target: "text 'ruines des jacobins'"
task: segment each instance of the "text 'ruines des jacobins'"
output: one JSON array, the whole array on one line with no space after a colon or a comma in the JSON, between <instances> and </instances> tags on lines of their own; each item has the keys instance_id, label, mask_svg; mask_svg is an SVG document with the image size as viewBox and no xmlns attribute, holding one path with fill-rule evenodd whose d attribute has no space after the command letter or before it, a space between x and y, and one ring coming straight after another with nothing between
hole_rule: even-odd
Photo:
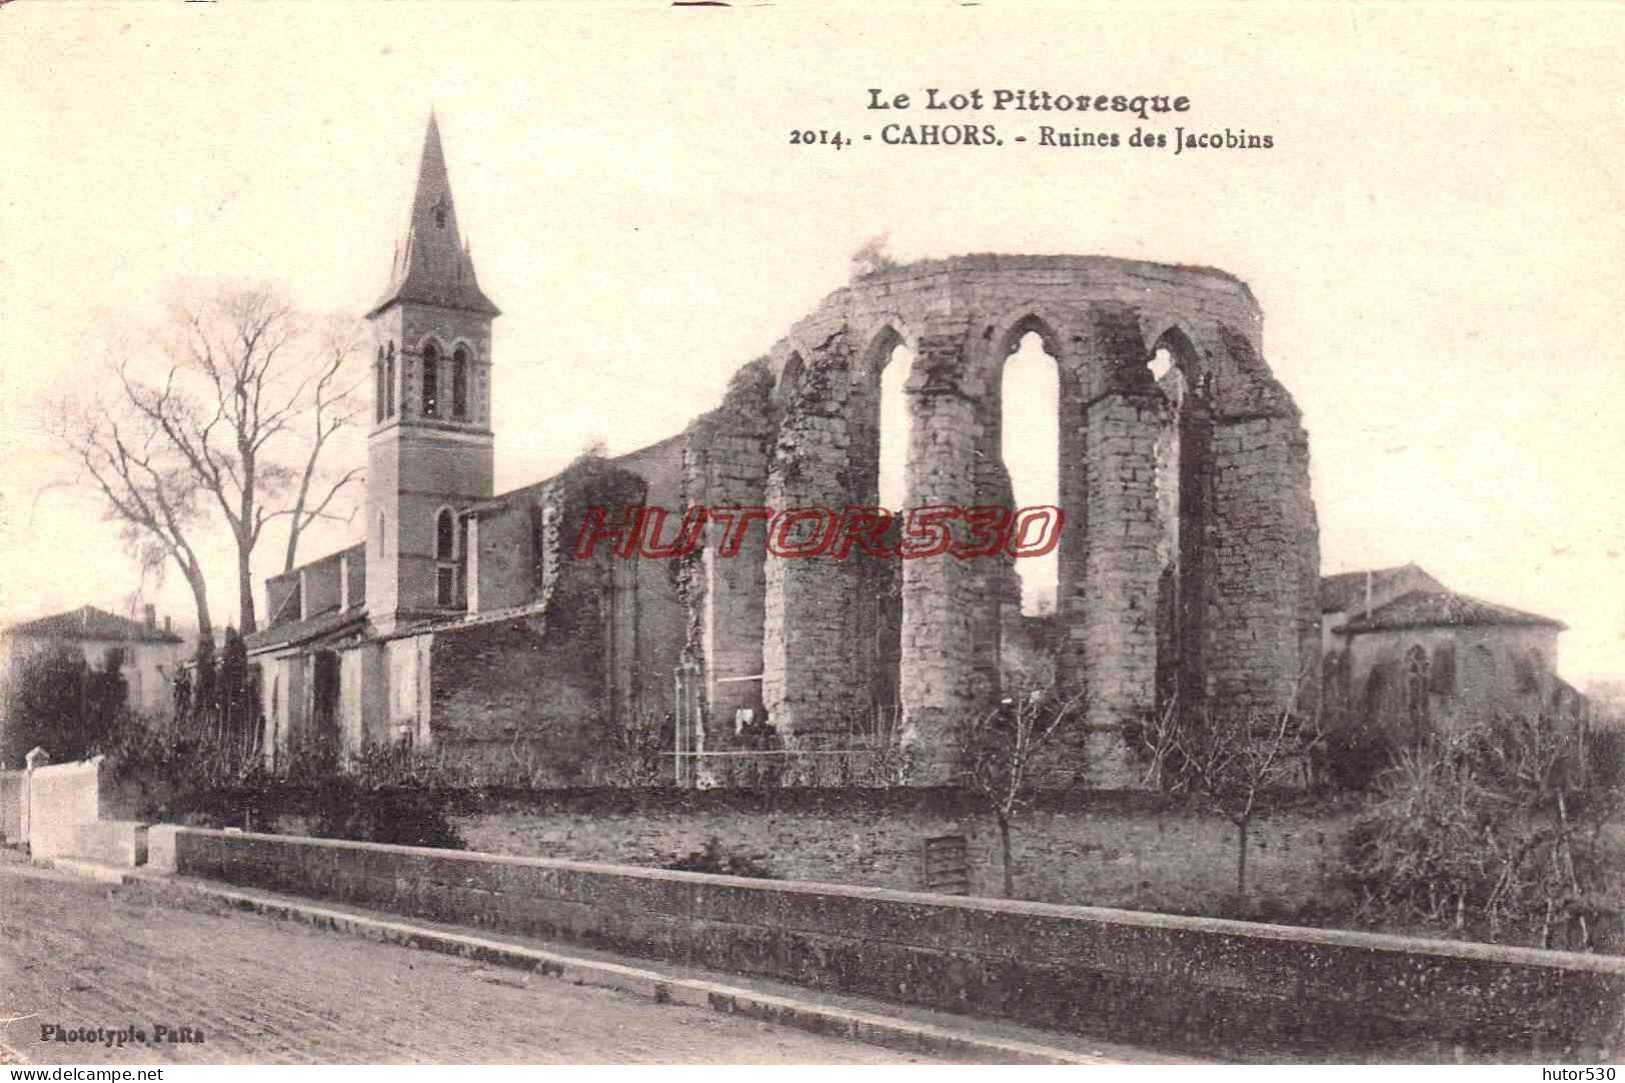
<instances>
[{"instance_id":1,"label":"text 'ruines des jacobins'","mask_svg":"<svg viewBox=\"0 0 1625 1083\"><path fill-rule=\"evenodd\" d=\"M1273 136L1230 127L1197 130L1177 123L1171 133L1137 124L1131 132L1104 127L1110 120L1135 118L1145 123L1165 114L1180 120L1193 107L1189 96L1164 94L1060 93L1039 89L1006 89L953 91L927 87L921 95L868 87L867 110L882 111L918 109L925 112L956 113L987 111L1026 113L1067 114L1070 124L1038 124L1032 133L1012 135L1015 141L1057 148L1172 148L1175 154L1198 149L1272 149ZM882 126L881 142L892 145L999 146L1006 141L997 123L892 123Z\"/></svg>"}]
</instances>

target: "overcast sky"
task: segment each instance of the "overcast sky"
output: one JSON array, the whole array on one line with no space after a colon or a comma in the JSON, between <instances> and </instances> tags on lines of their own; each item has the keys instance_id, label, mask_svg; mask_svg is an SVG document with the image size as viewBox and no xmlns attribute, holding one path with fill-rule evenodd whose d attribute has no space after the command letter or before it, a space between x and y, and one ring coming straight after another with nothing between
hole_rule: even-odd
<instances>
[{"instance_id":1,"label":"overcast sky","mask_svg":"<svg viewBox=\"0 0 1625 1083\"><path fill-rule=\"evenodd\" d=\"M498 490L553 472L596 436L622 452L675 432L718 400L727 379L846 279L851 252L883 231L903 259L980 251L1098 254L1222 267L1248 281L1264 310L1266 358L1305 412L1326 572L1415 561L1458 590L1566 620L1561 669L1572 678L1624 674L1625 350L1615 319L1625 280L1619 137L1625 126L1618 6L1111 8L913 5L880 15L824 5L675 10L651 4L309 6L16 4L0 14L0 402L4 402L0 620L129 602L136 575L90 497L35 487L54 472L41 405L65 389L96 388L107 343L155 320L178 279L216 276L273 280L310 309L361 314L381 291L408 201L428 108L438 111L459 212L484 288L504 310L494 337ZM887 147L879 139L885 121L996 123L1007 139L1077 115L865 111L870 86L921 97L926 88L1188 95L1191 111L1147 126L1271 134L1270 151ZM211 599L219 624L235 615L231 552L210 549ZM841 151L790 146L794 127L876 135ZM179 575L150 596L182 620L193 612ZM307 543L307 559L351 540L339 529ZM277 571L283 539L270 538L260 571ZM1086 123L1128 136L1138 119Z\"/></svg>"}]
</instances>

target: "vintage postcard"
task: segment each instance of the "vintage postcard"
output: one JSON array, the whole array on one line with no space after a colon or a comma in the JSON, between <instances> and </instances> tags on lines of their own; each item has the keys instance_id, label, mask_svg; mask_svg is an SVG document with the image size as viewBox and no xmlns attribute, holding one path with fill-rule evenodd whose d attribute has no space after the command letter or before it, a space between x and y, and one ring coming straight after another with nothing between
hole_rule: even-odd
<instances>
[{"instance_id":1,"label":"vintage postcard","mask_svg":"<svg viewBox=\"0 0 1625 1083\"><path fill-rule=\"evenodd\" d=\"M577 1064L1535 1064L1546 1079L1610 1080L1625 1041L1625 428L1622 9L1616 5L489 3L284 5L0 3L0 736L0 1061L15 1080L42 1066Z\"/></svg>"}]
</instances>

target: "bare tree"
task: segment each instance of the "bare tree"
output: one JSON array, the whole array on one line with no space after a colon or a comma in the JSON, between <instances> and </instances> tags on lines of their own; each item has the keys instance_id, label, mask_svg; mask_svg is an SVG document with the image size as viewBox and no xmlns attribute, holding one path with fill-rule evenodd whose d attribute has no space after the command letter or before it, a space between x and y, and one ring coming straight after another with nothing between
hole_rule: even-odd
<instances>
[{"instance_id":1,"label":"bare tree","mask_svg":"<svg viewBox=\"0 0 1625 1083\"><path fill-rule=\"evenodd\" d=\"M1004 896L1013 897L1014 885L1011 851L1011 823L1021 810L1030 805L1036 782L1050 765L1050 756L1060 743L1057 739L1080 717L1081 694L1062 701L1052 691L1038 690L1005 698L995 710L971 718L959 734L961 784L986 801L996 821L1000 836Z\"/></svg>"},{"instance_id":2,"label":"bare tree","mask_svg":"<svg viewBox=\"0 0 1625 1083\"><path fill-rule=\"evenodd\" d=\"M291 521L286 566L294 564L300 535L318 518L336 518L333 502L361 473L352 468L326 485L318 481L321 459L333 436L353 421L361 405L354 393L361 381L349 363L359 351L359 336L315 325L270 288L221 289L198 300L181 300L174 307L171 331L162 341L168 369L160 381L144 382L128 359L118 368L125 400L180 458L202 498L217 507L236 543L240 629L246 634L257 628L250 558L269 523L284 516ZM307 441L302 452L293 449L301 433Z\"/></svg>"},{"instance_id":3,"label":"bare tree","mask_svg":"<svg viewBox=\"0 0 1625 1083\"><path fill-rule=\"evenodd\" d=\"M66 400L57 405L48 419L49 429L75 473L72 482L89 486L103 498L105 516L119 524L121 539L144 573L161 576L166 563L172 561L184 576L195 600L200 639L212 639L212 627L204 571L192 539L201 521L199 485L187 463L168 445L161 432L141 413L129 410L126 401L78 405Z\"/></svg>"},{"instance_id":4,"label":"bare tree","mask_svg":"<svg viewBox=\"0 0 1625 1083\"><path fill-rule=\"evenodd\" d=\"M1260 795L1284 780L1295 768L1300 742L1298 715L1290 708L1283 708L1271 717L1249 712L1223 718L1206 715L1187 726L1177 726L1166 738L1185 787L1205 791L1217 801L1237 830L1237 900L1245 899L1248 834Z\"/></svg>"},{"instance_id":5,"label":"bare tree","mask_svg":"<svg viewBox=\"0 0 1625 1083\"><path fill-rule=\"evenodd\" d=\"M323 453L337 434L354 423L363 405L356 393L357 384L346 362L360 351L361 336L353 323L334 323L323 334L320 362L312 389L306 423L308 450L293 501L288 511L290 520L284 571L292 571L296 565L298 544L306 528L318 520L332 517L329 510L341 492L364 477L364 468L358 465L323 479L320 471Z\"/></svg>"}]
</instances>

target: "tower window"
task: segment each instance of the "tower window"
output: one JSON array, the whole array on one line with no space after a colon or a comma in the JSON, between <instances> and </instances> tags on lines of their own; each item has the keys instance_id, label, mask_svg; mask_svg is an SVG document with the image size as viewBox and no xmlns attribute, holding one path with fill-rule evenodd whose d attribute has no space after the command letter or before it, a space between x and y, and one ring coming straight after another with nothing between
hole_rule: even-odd
<instances>
[{"instance_id":1,"label":"tower window","mask_svg":"<svg viewBox=\"0 0 1625 1083\"><path fill-rule=\"evenodd\" d=\"M455 559L455 535L452 512L448 509L443 509L437 518L436 537L436 555L438 560L450 561Z\"/></svg>"},{"instance_id":2,"label":"tower window","mask_svg":"<svg viewBox=\"0 0 1625 1083\"><path fill-rule=\"evenodd\" d=\"M463 419L467 417L467 383L468 353L465 347L459 346L454 353L452 361L452 413L454 418Z\"/></svg>"},{"instance_id":3,"label":"tower window","mask_svg":"<svg viewBox=\"0 0 1625 1083\"><path fill-rule=\"evenodd\" d=\"M422 394L421 412L424 417L438 417L438 372L439 356L437 347L431 342L425 348L423 354Z\"/></svg>"},{"instance_id":4,"label":"tower window","mask_svg":"<svg viewBox=\"0 0 1625 1083\"><path fill-rule=\"evenodd\" d=\"M436 517L436 604L443 607L450 607L458 604L458 563L456 523L452 511L443 508Z\"/></svg>"},{"instance_id":5,"label":"tower window","mask_svg":"<svg viewBox=\"0 0 1625 1083\"><path fill-rule=\"evenodd\" d=\"M381 344L378 349L378 357L376 367L375 420L381 422L386 416L385 410L386 402L386 384L385 353L384 348Z\"/></svg>"},{"instance_id":6,"label":"tower window","mask_svg":"<svg viewBox=\"0 0 1625 1083\"><path fill-rule=\"evenodd\" d=\"M395 347L392 340L388 346L386 357L385 388L385 417L393 417L396 412L395 394L396 382L396 368Z\"/></svg>"}]
</instances>

